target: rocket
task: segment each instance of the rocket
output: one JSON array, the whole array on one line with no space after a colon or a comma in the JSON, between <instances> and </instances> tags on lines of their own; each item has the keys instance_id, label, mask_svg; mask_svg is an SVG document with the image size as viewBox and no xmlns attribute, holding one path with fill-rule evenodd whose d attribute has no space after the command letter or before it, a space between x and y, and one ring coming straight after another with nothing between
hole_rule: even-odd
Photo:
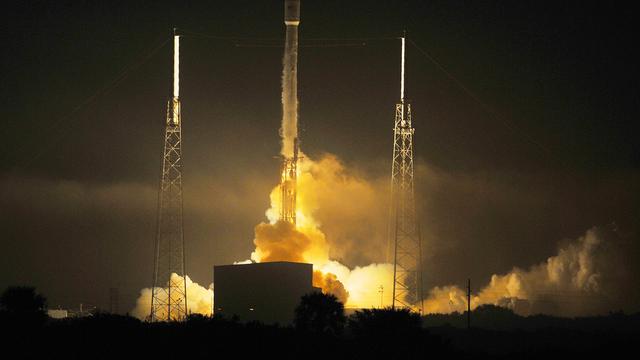
<instances>
[{"instance_id":1,"label":"rocket","mask_svg":"<svg viewBox=\"0 0 640 360\"><path fill-rule=\"evenodd\" d=\"M298 29L300 22L300 0L285 0L284 5L284 22L286 26L286 31L285 46L283 58L282 93L283 116L282 127L282 132L283 144L282 155L286 157L292 157L294 152L294 141L298 136L298 103L297 80L298 40Z\"/></svg>"},{"instance_id":2,"label":"rocket","mask_svg":"<svg viewBox=\"0 0 640 360\"><path fill-rule=\"evenodd\" d=\"M300 21L300 0L285 0L285 12L284 17L285 25L298 26Z\"/></svg>"},{"instance_id":3,"label":"rocket","mask_svg":"<svg viewBox=\"0 0 640 360\"><path fill-rule=\"evenodd\" d=\"M298 28L300 21L300 0L284 0L284 21L286 28L285 48L283 58L282 95L283 116L281 132L282 140L282 152L283 159L281 171L281 204L280 219L296 225L297 172L298 154L298 105L297 82Z\"/></svg>"}]
</instances>

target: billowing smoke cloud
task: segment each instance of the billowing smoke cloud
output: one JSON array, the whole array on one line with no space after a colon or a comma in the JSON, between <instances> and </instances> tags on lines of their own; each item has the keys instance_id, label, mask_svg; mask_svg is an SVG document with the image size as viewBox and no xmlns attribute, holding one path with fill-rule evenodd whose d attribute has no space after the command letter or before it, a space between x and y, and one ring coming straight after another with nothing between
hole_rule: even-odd
<instances>
[{"instance_id":1,"label":"billowing smoke cloud","mask_svg":"<svg viewBox=\"0 0 640 360\"><path fill-rule=\"evenodd\" d=\"M355 233L359 233L359 228L371 227L372 222L368 222L367 216L358 217L372 212L381 205L375 202L375 190L373 185L362 178L347 171L341 162L333 155L326 155L317 162L306 156L300 161L298 179L297 226L279 220L280 192L278 185L271 192L271 207L265 212L269 221L256 225L254 243L257 247L250 257L256 262L267 261L295 261L312 263L314 267L313 285L322 288L323 292L333 294L348 306L357 307L380 306L380 285L391 293L392 266L388 264L374 264L352 270L336 261L331 260L330 251L333 247L321 229L321 222L317 220L319 214L330 223L335 219L334 227L335 233L340 235L339 241L349 242L347 228L351 227ZM327 217L332 208L337 211ZM381 223L379 219L372 223Z\"/></svg>"},{"instance_id":2,"label":"billowing smoke cloud","mask_svg":"<svg viewBox=\"0 0 640 360\"><path fill-rule=\"evenodd\" d=\"M629 295L626 280L632 281L632 264L637 264L637 255L630 251L630 243L618 235L614 227L593 228L587 231L585 235L561 247L556 255L526 270L517 267L506 274L492 276L488 285L472 297L471 308L484 304L491 304L508 307L523 315L540 313L573 316L608 312L612 310L612 306L624 306L630 301L623 299ZM433 288L424 303L426 313L444 313L466 310L466 292L455 286L446 286Z\"/></svg>"},{"instance_id":3,"label":"billowing smoke cloud","mask_svg":"<svg viewBox=\"0 0 640 360\"><path fill-rule=\"evenodd\" d=\"M347 303L350 295L345 288L342 282L338 279L336 275L330 272L325 272L318 270L314 270L313 275L313 286L321 288L324 293L333 294L337 299L343 303Z\"/></svg>"},{"instance_id":4,"label":"billowing smoke cloud","mask_svg":"<svg viewBox=\"0 0 640 360\"><path fill-rule=\"evenodd\" d=\"M327 154L315 160L306 156L299 163L297 227L278 222L280 194L277 187L273 188L270 196L271 206L266 212L267 220L255 227L253 261L300 261L314 264L314 284L344 300L347 307L367 307L390 306L393 286L393 265L385 264L388 176L373 179L361 175L356 169L347 168L335 156ZM482 304L495 304L512 308L520 314L546 313L566 316L600 313L618 309L637 309L638 291L627 285L634 283L632 275L640 273L637 245L611 228L594 228L576 240L563 242L555 255L537 265L526 268L517 267L507 272L497 272L483 283L481 278L472 276L472 286L477 289L484 285L483 290L474 294L471 301L473 309ZM447 284L442 278L458 278L468 270L463 265L460 241L468 239L455 233L444 233L445 237L429 236L430 232L443 233L442 208L433 205L434 196L449 204L453 201L459 207L453 207L458 213L468 208L460 205L480 196L494 201L479 201L474 208L488 207L482 212L491 211L493 206L521 211L521 206L536 208L539 196L519 193L502 182L454 174L431 168L427 172L419 166L426 180L431 197L427 199L429 217L424 227L427 274L432 283ZM451 285L431 288L424 302L426 312L443 313L466 310L466 289ZM492 260L478 269L503 267L533 258L513 254L485 234L481 237L490 245L485 252L478 250L476 257ZM541 252L540 244L550 243L547 237L541 237L533 250ZM448 272L434 266L438 261L447 263ZM237 198L231 198L228 206L234 205L241 211ZM474 219L468 213L463 219ZM259 197L259 192L254 192L253 197ZM553 254L552 248L545 253Z\"/></svg>"},{"instance_id":5,"label":"billowing smoke cloud","mask_svg":"<svg viewBox=\"0 0 640 360\"><path fill-rule=\"evenodd\" d=\"M205 288L194 282L186 275L187 306L189 314L197 314L210 315L212 310L213 292L213 284L210 285L209 288ZM140 291L140 295L137 300L135 308L131 311L131 315L142 320L148 319L150 314L152 294L152 288L145 288ZM173 282L182 283L182 277L174 273L170 276ZM160 294L167 294L161 291Z\"/></svg>"},{"instance_id":6,"label":"billowing smoke cloud","mask_svg":"<svg viewBox=\"0 0 640 360\"><path fill-rule=\"evenodd\" d=\"M305 262L310 263L318 259L328 259L328 247L323 233L314 227L305 227L303 231L298 230L294 225L288 222L278 220L273 224L262 223L256 226L254 242L257 248L252 255L253 260L262 262L277 261ZM335 295L340 301L346 302L349 296L343 285L334 274L314 270L313 277L313 285L328 293Z\"/></svg>"},{"instance_id":7,"label":"billowing smoke cloud","mask_svg":"<svg viewBox=\"0 0 640 360\"><path fill-rule=\"evenodd\" d=\"M334 274L343 283L345 288L349 290L349 296L348 300L345 304L346 307L357 308L365 308L384 307L391 306L392 301L393 277L393 265L388 263L374 263L366 266L350 269L346 266L335 261L331 261L324 265L322 269L325 273Z\"/></svg>"},{"instance_id":8,"label":"billowing smoke cloud","mask_svg":"<svg viewBox=\"0 0 640 360\"><path fill-rule=\"evenodd\" d=\"M315 227L311 226L298 227L288 222L279 220L272 224L262 223L256 226L254 242L256 246L256 250L252 255L252 260L265 262L272 261L281 261L304 262L314 263L314 261L326 261L328 258L328 246L324 234Z\"/></svg>"}]
</instances>

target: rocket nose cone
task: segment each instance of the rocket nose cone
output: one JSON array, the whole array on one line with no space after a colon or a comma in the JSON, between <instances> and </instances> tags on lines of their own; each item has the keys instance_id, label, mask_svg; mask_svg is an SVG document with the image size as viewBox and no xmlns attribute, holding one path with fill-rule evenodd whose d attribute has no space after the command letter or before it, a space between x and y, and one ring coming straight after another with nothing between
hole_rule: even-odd
<instances>
[{"instance_id":1,"label":"rocket nose cone","mask_svg":"<svg viewBox=\"0 0 640 360\"><path fill-rule=\"evenodd\" d=\"M284 17L285 23L289 22L293 23L294 21L299 23L300 19L300 0L285 0L284 13Z\"/></svg>"}]
</instances>

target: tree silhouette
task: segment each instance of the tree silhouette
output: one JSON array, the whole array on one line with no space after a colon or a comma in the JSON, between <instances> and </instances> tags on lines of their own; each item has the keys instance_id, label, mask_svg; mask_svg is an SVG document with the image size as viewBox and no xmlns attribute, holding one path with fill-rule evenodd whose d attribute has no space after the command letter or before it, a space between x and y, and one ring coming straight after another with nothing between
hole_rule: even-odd
<instances>
[{"instance_id":1,"label":"tree silhouette","mask_svg":"<svg viewBox=\"0 0 640 360\"><path fill-rule=\"evenodd\" d=\"M409 335L417 335L421 330L421 320L420 315L407 309L395 309L387 308L385 309L365 309L358 311L349 318L349 326L354 335L362 337L405 337Z\"/></svg>"},{"instance_id":2,"label":"tree silhouette","mask_svg":"<svg viewBox=\"0 0 640 360\"><path fill-rule=\"evenodd\" d=\"M3 319L12 323L34 324L36 323L41 324L47 319L46 312L47 305L46 298L42 295L36 293L35 288L31 287L17 286L7 287L0 297L0 314Z\"/></svg>"},{"instance_id":3,"label":"tree silhouette","mask_svg":"<svg viewBox=\"0 0 640 360\"><path fill-rule=\"evenodd\" d=\"M37 294L34 287L13 286L7 288L0 297L0 309L5 312L16 315L22 315L45 314L47 305L46 299L42 294Z\"/></svg>"},{"instance_id":4,"label":"tree silhouette","mask_svg":"<svg viewBox=\"0 0 640 360\"><path fill-rule=\"evenodd\" d=\"M294 325L296 329L310 332L330 334L340 334L344 327L346 320L344 313L344 306L334 295L315 292L303 296L299 305L295 310Z\"/></svg>"}]
</instances>

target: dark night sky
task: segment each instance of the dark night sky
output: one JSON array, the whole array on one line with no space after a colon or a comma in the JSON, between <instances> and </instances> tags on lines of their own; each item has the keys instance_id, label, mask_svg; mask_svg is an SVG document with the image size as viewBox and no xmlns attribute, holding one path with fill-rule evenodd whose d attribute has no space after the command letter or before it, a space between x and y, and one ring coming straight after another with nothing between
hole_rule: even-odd
<instances>
[{"instance_id":1,"label":"dark night sky","mask_svg":"<svg viewBox=\"0 0 640 360\"><path fill-rule=\"evenodd\" d=\"M399 42L380 38L396 37L407 26L410 38L430 54L484 104L479 104L413 46L407 48L407 93L413 103L423 227L435 241L428 247L427 285L461 284L470 276L484 281L492 274L537 263L556 253L558 241L577 238L590 228L615 223L635 240L640 223L640 158L636 130L639 102L635 12L620 4L580 2L436 1L304 1L302 5L301 43L299 63L303 151L313 157L328 152L338 155L349 167L374 180L388 175L390 166L393 110L399 91ZM253 226L263 220L270 189L278 179L278 129L281 115L280 84L282 47L235 45L279 45L284 32L281 1L182 2L154 1L11 1L3 10L1 99L4 137L0 147L0 215L1 237L0 285L33 284L47 295L51 305L71 306L81 302L107 307L109 287L120 288L122 310L132 307L138 289L151 285L156 202L166 101L171 92L171 46L163 44L174 26L196 34L258 39L233 41L185 35L181 44L181 88L185 166L187 268L194 281L209 285L212 265L246 259L252 250ZM328 46L338 42L313 40L320 38L369 38L364 46ZM345 254L341 260L352 266L384 259ZM343 40L338 43L358 45L362 40Z\"/></svg>"}]
</instances>

